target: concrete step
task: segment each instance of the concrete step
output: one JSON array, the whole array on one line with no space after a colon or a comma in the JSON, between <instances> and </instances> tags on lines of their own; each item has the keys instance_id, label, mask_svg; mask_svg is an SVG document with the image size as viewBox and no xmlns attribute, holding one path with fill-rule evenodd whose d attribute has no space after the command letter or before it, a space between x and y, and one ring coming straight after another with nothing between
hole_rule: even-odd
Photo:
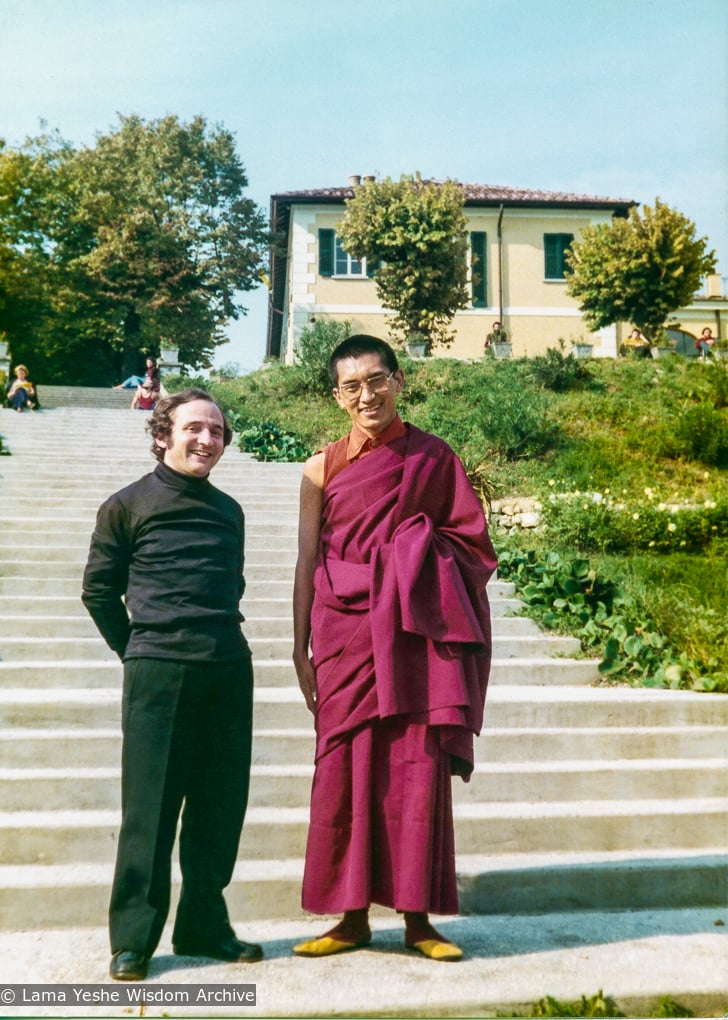
<instances>
[{"instance_id":1,"label":"concrete step","mask_svg":"<svg viewBox=\"0 0 728 1020\"><path fill-rule=\"evenodd\" d=\"M643 850L586 852L575 848L560 854L514 852L503 855L458 854L458 884L461 911L493 916L504 911L532 914L558 910L634 910L664 907L709 906L725 913L725 890L728 877L728 859L723 842L700 849L647 847Z\"/></svg>"},{"instance_id":2,"label":"concrete step","mask_svg":"<svg viewBox=\"0 0 728 1020\"><path fill-rule=\"evenodd\" d=\"M728 726L728 698L711 699L691 692L667 692L625 688L590 688L546 686L535 692L520 685L494 685L488 695L485 729L557 729L565 733L594 727L595 733L616 728L643 728L646 734L665 726ZM27 725L19 716L32 714L34 729L43 725L116 726L121 698L122 668L118 663L113 670L99 671L99 678L111 683L89 687L65 685L58 688L0 685L0 712L6 725ZM266 686L259 674L256 678L254 694L256 722L261 722L263 713L293 713L293 725L313 725L294 676L286 687ZM527 748L521 750L527 760L533 760ZM728 758L728 741L724 748L724 757ZM7 671L7 681L12 680L12 671Z\"/></svg>"},{"instance_id":3,"label":"concrete step","mask_svg":"<svg viewBox=\"0 0 728 1020\"><path fill-rule=\"evenodd\" d=\"M115 986L117 996L129 998L111 1011L123 1016L142 1011L148 1016L195 1011L193 1007L176 1007L201 979L234 990L240 981L259 981L257 1005L236 1010L246 1016L376 1016L419 1017L532 1015L545 990L557 1001L579 1003L585 991L604 987L621 1016L646 1017L664 1014L666 996L684 1007L684 1015L722 1016L728 996L724 942L714 908L681 909L611 909L518 916L509 915L465 916L437 920L445 935L464 947L466 958L453 982L452 968L434 966L403 948L401 919L388 910L372 915L373 943L368 949L312 962L301 961L290 952L294 943L321 933L322 919L300 916L294 898L294 919L252 918L258 885L265 877L256 872L236 878L234 924L242 936L262 944L267 962L241 976L241 966L172 958L170 923L151 962L148 985ZM0 932L0 979L4 983L57 985L68 981L68 960L74 960L73 981L86 986L108 982L108 933L96 918L85 927ZM162 988L168 1004L160 1006L143 996L150 983ZM93 865L82 871L93 898L96 887ZM205 1007L204 1012L235 1014L234 1006ZM99 1013L101 1006L81 1007L77 1013ZM15 1006L18 1013L34 1010ZM61 867L54 872L62 882Z\"/></svg>"},{"instance_id":4,"label":"concrete step","mask_svg":"<svg viewBox=\"0 0 728 1020\"><path fill-rule=\"evenodd\" d=\"M53 597L74 597L80 600L82 575L83 571L82 566L78 565L74 573L72 569L65 572L66 576L45 576L40 568L35 576L28 575L7 577L0 576L0 596ZM264 580L246 578L246 591L242 606L243 610L248 599L272 598L292 600L292 575L290 577L283 580L262 579Z\"/></svg>"},{"instance_id":5,"label":"concrete step","mask_svg":"<svg viewBox=\"0 0 728 1020\"><path fill-rule=\"evenodd\" d=\"M72 659L77 661L106 659L117 660L117 656L108 647L100 636L79 636L73 637L57 636L51 628L44 628L42 636L7 637L0 630L0 659L6 663L44 660L57 662ZM565 656L579 654L580 647L578 639L563 636L537 635L513 636L494 635L493 640L493 655L501 659L511 658L526 659L536 656ZM290 660L293 652L293 635L257 637L248 633L248 640L255 660Z\"/></svg>"},{"instance_id":6,"label":"concrete step","mask_svg":"<svg viewBox=\"0 0 728 1020\"><path fill-rule=\"evenodd\" d=\"M489 834L488 853L507 854L531 849L554 853L574 852L682 850L724 846L727 803L726 798L683 798L678 800L553 802L535 804L530 802L455 804L457 850L463 855L482 853L484 832ZM0 813L0 859L6 864L59 864L80 861L100 863L114 860L120 818L117 811L36 810ZM249 807L239 851L239 860L303 859L308 827L308 807Z\"/></svg>"},{"instance_id":7,"label":"concrete step","mask_svg":"<svg viewBox=\"0 0 728 1020\"><path fill-rule=\"evenodd\" d=\"M73 600L78 611L76 615L57 613L42 615L31 615L36 601L29 599L25 600L26 611L10 612L13 607L9 599L0 598L0 650L7 635L14 640L39 637L45 635L61 638L87 638L98 637L98 631L78 599ZM246 615L244 630L248 640L266 637L290 638L292 623L290 602L285 603L287 611L284 615L254 615L249 609ZM538 638L541 633L536 623L525 617L500 617L494 630L494 637L499 640L505 638ZM71 609L70 605L58 600L58 609ZM571 640L568 644L568 648L578 652L578 644ZM550 651L556 647L551 644Z\"/></svg>"},{"instance_id":8,"label":"concrete step","mask_svg":"<svg viewBox=\"0 0 728 1020\"><path fill-rule=\"evenodd\" d=\"M578 998L584 991L584 966L604 935L607 916L589 912L625 910L608 940L620 946L613 977L626 966L623 944L638 910L710 909L697 928L691 919L688 930L714 930L715 910L724 915L724 890L728 869L725 856L717 849L712 852L634 854L518 854L484 863L479 857L464 859L458 874L462 913L488 915L487 928L503 952L507 932L520 925L523 929L502 963L511 969L530 943L527 933L555 927L553 912L563 910L558 904L570 898L574 905L557 926L557 944L542 947L543 958L550 962L558 947L578 946L572 992L559 998ZM27 931L29 920L46 930L98 926L106 915L113 870L110 864L0 866L0 925L4 931ZM320 930L322 920L306 918L300 907L301 862L270 860L240 862L226 893L232 919L237 919L242 933L251 938L247 923L263 919L267 933L276 926L268 919L281 917L309 921L311 936ZM641 966L649 973L665 950L665 935L674 929L665 921L656 928L661 935L650 952L641 958ZM480 1004L491 976L495 949L485 942L472 961L482 953L490 967L479 976ZM475 994L467 1011L439 1011L426 1015L496 1015L496 997L491 1011L475 1007ZM460 937L446 929L461 944L469 945L468 935L478 923L475 917L466 917ZM105 974L108 936L104 930L99 941L99 975ZM536 965L538 976L534 1001L547 990L557 992ZM354 982L342 1004L342 1015L349 1013L357 979L352 974L348 980ZM301 990L299 977L296 982L298 997L290 1000L291 1010L280 1015L299 1015ZM330 988L315 1015L331 1015ZM710 959L710 969L722 969L725 947ZM522 985L512 993L514 1006L528 1000ZM174 909L180 885L179 869L173 864ZM397 1016L424 1016L423 1005L409 1013L404 1003ZM420 987L434 969L423 964L417 980ZM378 1015L391 1015L391 988ZM337 956L335 963L348 965L362 954ZM686 980L685 988L695 989L697 957L691 962L693 981ZM605 973L598 968L589 987L597 989ZM587 935L589 916L596 916L599 925ZM656 987L662 993L671 986L664 975ZM721 1016L721 1008L695 1013L701 1016ZM61 954L65 967L56 980L67 980L66 955ZM26 980L38 980L38 960ZM380 969L372 971L366 980L376 985ZM335 985L342 968L327 973ZM407 1002L416 1004L418 994L410 989ZM653 1012L636 1009L627 1015L646 1016ZM531 952L527 953L528 972L535 970ZM73 942L79 932L66 933L65 943ZM448 1003L453 1003L452 983L448 978ZM725 1004L725 994L715 996L714 1005ZM375 946L375 963L381 969L381 957ZM504 915L502 930L497 925L499 912ZM519 903L519 910L509 911L509 903ZM576 887L568 885L578 875L581 879ZM39 932L34 932L33 945L39 945ZM239 980L231 969L228 981ZM401 924L395 937L401 945ZM295 961L286 946L285 957ZM574 931L585 932L583 941ZM393 925L390 915L383 923ZM20 980L17 966L12 973Z\"/></svg>"},{"instance_id":9,"label":"concrete step","mask_svg":"<svg viewBox=\"0 0 728 1020\"><path fill-rule=\"evenodd\" d=\"M32 576L0 577L0 602L4 597L31 598L74 598L80 601L82 568L79 564L75 577L70 570L67 577L45 576L41 571ZM246 590L241 606L243 612L246 616L246 607L251 603L258 604L265 600L286 601L290 608L292 596L293 573L281 580L256 576L250 577L246 569ZM492 617L519 613L524 605L517 599L508 595L501 596L499 592L507 592L508 586L507 582L499 582L493 588L488 589Z\"/></svg>"},{"instance_id":10,"label":"concrete step","mask_svg":"<svg viewBox=\"0 0 728 1020\"><path fill-rule=\"evenodd\" d=\"M43 409L47 409L71 406L75 409L86 408L121 409L128 410L135 391L131 389L120 390L112 388L70 386L56 385L39 385L38 390L40 404Z\"/></svg>"},{"instance_id":11,"label":"concrete step","mask_svg":"<svg viewBox=\"0 0 728 1020\"><path fill-rule=\"evenodd\" d=\"M77 687L79 671L84 670L84 686L108 686L121 671L117 660L110 658L77 659L60 662L49 659L8 661L0 661L0 687ZM491 684L558 685L587 685L598 681L598 661L589 659L579 660L541 656L497 658L491 664ZM260 659L255 662L256 678L264 686L292 687L295 683L295 673L290 659Z\"/></svg>"},{"instance_id":12,"label":"concrete step","mask_svg":"<svg viewBox=\"0 0 728 1020\"><path fill-rule=\"evenodd\" d=\"M31 521L27 518L22 522L23 528L18 527L15 522L3 520L3 530L0 539L0 557L8 559L8 551L19 546L25 549L37 548L49 550L58 547L76 550L81 563L85 561L90 539L94 526L95 516L70 521L55 519L49 522L36 518ZM254 546L258 548L281 547L296 549L296 533L297 513L288 515L291 521L269 523L270 514L266 513L253 518L246 514L246 550Z\"/></svg>"},{"instance_id":13,"label":"concrete step","mask_svg":"<svg viewBox=\"0 0 728 1020\"><path fill-rule=\"evenodd\" d=\"M470 783L454 783L453 792L456 803L487 803L601 800L649 800L691 798L697 789L706 798L728 798L728 763L724 757L704 760L656 759L649 761L622 760L605 763L597 761L478 763ZM38 806L62 805L70 811L101 810L120 811L120 767L78 767L70 766L66 768L0 768L0 812L26 811ZM255 765L251 772L250 805L260 807L287 806L307 807L309 800L314 765Z\"/></svg>"},{"instance_id":14,"label":"concrete step","mask_svg":"<svg viewBox=\"0 0 728 1020\"><path fill-rule=\"evenodd\" d=\"M671 758L687 760L725 759L725 727L704 725L659 727L649 730L639 726L598 728L556 727L542 729L486 726L478 746L478 759L486 766L492 762L503 764L530 761L551 762L641 760L660 757L664 754L667 740ZM18 725L0 730L0 767L14 769L25 767L67 768L72 767L107 767L120 761L121 735L116 727L94 729L81 725L81 719L69 727L22 727ZM314 741L311 727L260 728L256 726L253 751L255 764L284 765L313 762Z\"/></svg>"},{"instance_id":15,"label":"concrete step","mask_svg":"<svg viewBox=\"0 0 728 1020\"><path fill-rule=\"evenodd\" d=\"M93 624L80 600L80 587L64 580L61 585L71 593L55 595L9 594L0 595L0 633L10 632L9 628L3 631L3 622L10 618L17 619L41 620L48 616L54 617L58 620L75 620ZM292 604L290 588L284 598L253 598L246 592L245 600L246 618L267 617L283 617L292 622ZM508 600L515 605L520 605L513 600Z\"/></svg>"},{"instance_id":16,"label":"concrete step","mask_svg":"<svg viewBox=\"0 0 728 1020\"><path fill-rule=\"evenodd\" d=\"M51 577L40 578L48 585L59 580L76 580L79 584L83 573L83 565L75 556L67 560L59 559L45 561L41 555L33 556L30 550L22 562L8 560L0 561L0 578L3 584L3 593L8 593L8 586L15 585L15 590L19 590L35 568L40 571L45 569L45 563L49 562L48 568L52 573ZM247 583L286 582L291 589L296 554L284 551L279 555L271 554L271 558L280 561L276 563L268 563L263 552L256 554L254 550L246 556L245 575ZM24 592L29 590L23 586Z\"/></svg>"}]
</instances>

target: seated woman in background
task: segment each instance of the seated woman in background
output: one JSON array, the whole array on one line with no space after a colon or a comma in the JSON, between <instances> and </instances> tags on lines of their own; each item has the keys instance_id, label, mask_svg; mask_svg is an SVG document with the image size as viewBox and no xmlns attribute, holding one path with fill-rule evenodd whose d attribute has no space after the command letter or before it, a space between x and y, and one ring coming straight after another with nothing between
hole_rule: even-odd
<instances>
[{"instance_id":1,"label":"seated woman in background","mask_svg":"<svg viewBox=\"0 0 728 1020\"><path fill-rule=\"evenodd\" d=\"M639 329L634 328L627 339L622 344L621 354L630 354L634 357L651 357L651 349L649 341Z\"/></svg>"},{"instance_id":2,"label":"seated woman in background","mask_svg":"<svg viewBox=\"0 0 728 1020\"><path fill-rule=\"evenodd\" d=\"M154 390L152 380L147 378L137 389L131 404L131 410L137 409L146 411L150 411L154 409L159 395L158 391Z\"/></svg>"},{"instance_id":3,"label":"seated woman in background","mask_svg":"<svg viewBox=\"0 0 728 1020\"><path fill-rule=\"evenodd\" d=\"M695 343L695 347L703 357L712 355L712 348L715 343L716 338L712 334L712 330L709 326L702 330L701 336L696 339Z\"/></svg>"},{"instance_id":4,"label":"seated woman in background","mask_svg":"<svg viewBox=\"0 0 728 1020\"><path fill-rule=\"evenodd\" d=\"M35 409L37 402L37 397L35 388L28 377L28 368L24 365L20 364L15 367L14 373L16 377L8 389L7 396L11 406L15 411L22 412L26 407L29 409Z\"/></svg>"},{"instance_id":5,"label":"seated woman in background","mask_svg":"<svg viewBox=\"0 0 728 1020\"><path fill-rule=\"evenodd\" d=\"M114 389L134 389L140 387L146 379L152 380L152 387L155 391L159 391L160 381L160 372L155 358L150 356L146 358L146 371L144 376L132 375L121 383L111 388Z\"/></svg>"}]
</instances>

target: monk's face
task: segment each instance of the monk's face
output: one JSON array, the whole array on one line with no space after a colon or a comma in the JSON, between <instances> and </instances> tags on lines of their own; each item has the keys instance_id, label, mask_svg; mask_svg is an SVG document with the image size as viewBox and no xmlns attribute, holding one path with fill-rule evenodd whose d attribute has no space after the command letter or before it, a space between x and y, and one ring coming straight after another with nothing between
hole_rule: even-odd
<instances>
[{"instance_id":1,"label":"monk's face","mask_svg":"<svg viewBox=\"0 0 728 1020\"><path fill-rule=\"evenodd\" d=\"M338 363L338 387L333 391L337 403L364 432L371 436L379 434L391 424L396 415L396 399L403 386L404 378L401 370L391 373L378 354L368 353L360 356L343 359Z\"/></svg>"}]
</instances>

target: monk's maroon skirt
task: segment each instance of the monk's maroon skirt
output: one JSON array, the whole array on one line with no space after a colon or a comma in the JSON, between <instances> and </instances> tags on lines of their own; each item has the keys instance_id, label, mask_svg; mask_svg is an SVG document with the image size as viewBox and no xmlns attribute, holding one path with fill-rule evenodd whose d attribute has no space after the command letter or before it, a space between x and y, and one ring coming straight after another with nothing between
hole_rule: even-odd
<instances>
[{"instance_id":1,"label":"monk's maroon skirt","mask_svg":"<svg viewBox=\"0 0 728 1020\"><path fill-rule=\"evenodd\" d=\"M436 728L395 718L364 725L318 761L311 797L311 823L308 839L302 900L303 908L320 914L364 908L374 902L401 911L423 911L449 915L458 911L452 812L451 770L448 756L441 753Z\"/></svg>"}]
</instances>

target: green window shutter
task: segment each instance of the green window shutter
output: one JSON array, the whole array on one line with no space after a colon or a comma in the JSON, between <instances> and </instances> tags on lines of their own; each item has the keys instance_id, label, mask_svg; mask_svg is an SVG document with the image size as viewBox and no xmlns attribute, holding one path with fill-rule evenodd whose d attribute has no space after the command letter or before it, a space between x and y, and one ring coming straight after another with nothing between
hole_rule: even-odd
<instances>
[{"instance_id":1,"label":"green window shutter","mask_svg":"<svg viewBox=\"0 0 728 1020\"><path fill-rule=\"evenodd\" d=\"M318 230L319 256L319 275L329 277L333 275L334 267L334 245L335 231L332 229L325 229L323 228Z\"/></svg>"},{"instance_id":2,"label":"green window shutter","mask_svg":"<svg viewBox=\"0 0 728 1020\"><path fill-rule=\"evenodd\" d=\"M470 233L471 257L471 291L472 303L474 307L487 307L487 236L485 232L476 231Z\"/></svg>"},{"instance_id":3,"label":"green window shutter","mask_svg":"<svg viewBox=\"0 0 728 1020\"><path fill-rule=\"evenodd\" d=\"M574 239L574 234L544 234L544 242L545 278L552 280L565 279L566 260L565 256Z\"/></svg>"},{"instance_id":4,"label":"green window shutter","mask_svg":"<svg viewBox=\"0 0 728 1020\"><path fill-rule=\"evenodd\" d=\"M557 247L558 235L550 234L544 234L544 253L545 265L544 274L546 279L554 279L558 277L558 262Z\"/></svg>"}]
</instances>

